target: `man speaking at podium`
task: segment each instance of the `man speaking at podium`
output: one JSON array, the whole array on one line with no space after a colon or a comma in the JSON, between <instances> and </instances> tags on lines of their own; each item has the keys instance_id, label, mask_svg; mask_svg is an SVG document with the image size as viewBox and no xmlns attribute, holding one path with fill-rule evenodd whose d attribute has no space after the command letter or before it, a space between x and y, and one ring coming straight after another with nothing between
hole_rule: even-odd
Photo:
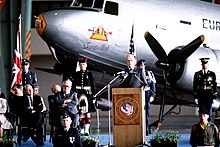
<instances>
[{"instance_id":1,"label":"man speaking at podium","mask_svg":"<svg viewBox=\"0 0 220 147\"><path fill-rule=\"evenodd\" d=\"M145 77L145 73L143 69L139 67L134 66L136 65L136 60L134 56L135 55L130 54L126 56L126 62L128 66L125 70L124 79L120 84L119 87L122 88L141 88L142 86L146 86L147 84L146 78Z\"/></svg>"}]
</instances>

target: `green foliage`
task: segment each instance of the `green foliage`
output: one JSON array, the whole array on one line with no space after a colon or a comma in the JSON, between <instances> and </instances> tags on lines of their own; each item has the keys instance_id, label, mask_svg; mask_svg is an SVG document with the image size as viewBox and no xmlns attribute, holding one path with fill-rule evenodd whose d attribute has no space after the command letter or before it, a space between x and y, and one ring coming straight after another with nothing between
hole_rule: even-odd
<instances>
[{"instance_id":1,"label":"green foliage","mask_svg":"<svg viewBox=\"0 0 220 147\"><path fill-rule=\"evenodd\" d=\"M11 144L17 144L17 142L14 136L10 136L4 135L0 137L0 143L1 143L5 145L11 145L9 144L13 145Z\"/></svg>"},{"instance_id":2,"label":"green foliage","mask_svg":"<svg viewBox=\"0 0 220 147\"><path fill-rule=\"evenodd\" d=\"M181 138L181 135L178 135L178 132L174 131L159 131L161 132L157 132L153 137L152 135L152 140L151 138L150 143L162 143L160 144L165 143L178 143Z\"/></svg>"},{"instance_id":3,"label":"green foliage","mask_svg":"<svg viewBox=\"0 0 220 147\"><path fill-rule=\"evenodd\" d=\"M88 142L86 143L90 144L94 142L98 142L99 144L99 136L100 132L98 128L94 134L92 130L90 130L90 135L89 136L81 135L82 139L82 142Z\"/></svg>"}]
</instances>

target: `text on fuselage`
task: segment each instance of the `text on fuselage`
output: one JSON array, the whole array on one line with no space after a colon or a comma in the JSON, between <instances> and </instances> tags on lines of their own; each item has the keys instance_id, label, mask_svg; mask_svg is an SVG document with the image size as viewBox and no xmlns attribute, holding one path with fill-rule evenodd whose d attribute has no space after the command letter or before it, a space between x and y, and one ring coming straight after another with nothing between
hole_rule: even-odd
<instances>
[{"instance_id":1,"label":"text on fuselage","mask_svg":"<svg viewBox=\"0 0 220 147\"><path fill-rule=\"evenodd\" d=\"M220 21L211 20L203 18L202 20L203 22L203 28L206 29L215 30L220 31Z\"/></svg>"}]
</instances>

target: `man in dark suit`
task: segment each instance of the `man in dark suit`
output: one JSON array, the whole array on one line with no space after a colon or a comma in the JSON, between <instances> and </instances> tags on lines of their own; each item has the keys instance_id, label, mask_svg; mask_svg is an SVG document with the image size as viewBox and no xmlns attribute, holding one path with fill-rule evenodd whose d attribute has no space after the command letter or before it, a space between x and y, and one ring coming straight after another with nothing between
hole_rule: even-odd
<instances>
[{"instance_id":1,"label":"man in dark suit","mask_svg":"<svg viewBox=\"0 0 220 147\"><path fill-rule=\"evenodd\" d=\"M20 118L21 122L20 122L22 127L27 127L27 129L25 131L23 140L25 141L28 140L28 139L30 136L37 146L45 144L43 142L43 128L41 124L42 122L42 115L43 105L44 105L42 101L40 96L33 96L33 89L32 85L28 84L25 84L24 89L24 94L22 99L20 99L20 102L19 102L21 110L20 111Z\"/></svg>"},{"instance_id":2,"label":"man in dark suit","mask_svg":"<svg viewBox=\"0 0 220 147\"><path fill-rule=\"evenodd\" d=\"M29 84L33 85L37 84L37 77L36 73L33 72L29 70L31 61L26 59L22 59L22 71L23 69L22 74L22 85Z\"/></svg>"},{"instance_id":3,"label":"man in dark suit","mask_svg":"<svg viewBox=\"0 0 220 147\"><path fill-rule=\"evenodd\" d=\"M58 113L60 114L56 116L58 121L59 117L59 115L63 114L62 113L67 111L71 116L73 122L72 124L74 128L76 128L79 121L79 115L77 106L78 104L78 97L76 92L72 92L71 90L72 86L72 81L69 79L65 79L62 83L62 90L56 94L54 100L55 104L58 108Z\"/></svg>"},{"instance_id":4,"label":"man in dark suit","mask_svg":"<svg viewBox=\"0 0 220 147\"><path fill-rule=\"evenodd\" d=\"M130 54L126 56L126 62L128 66L125 70L126 76L125 76L123 81L120 83L119 87L122 88L141 88L142 86L146 86L147 84L145 73L144 69L135 66L136 64L136 60L134 56L135 55Z\"/></svg>"},{"instance_id":5,"label":"man in dark suit","mask_svg":"<svg viewBox=\"0 0 220 147\"><path fill-rule=\"evenodd\" d=\"M82 142L80 134L77 128L73 128L71 125L72 121L70 116L68 112L63 112L65 113L61 115L60 119L62 126L55 131L55 135L53 141L53 146L56 147L82 147Z\"/></svg>"},{"instance_id":6,"label":"man in dark suit","mask_svg":"<svg viewBox=\"0 0 220 147\"><path fill-rule=\"evenodd\" d=\"M202 70L195 72L193 82L193 89L195 97L195 104L196 102L199 106L199 110L205 110L209 112L209 119L207 120L211 121L212 119L212 107L213 99L214 101L217 97L217 87L216 76L214 72L209 70L208 69L208 62L209 58L200 58L200 59L202 63Z\"/></svg>"}]
</instances>

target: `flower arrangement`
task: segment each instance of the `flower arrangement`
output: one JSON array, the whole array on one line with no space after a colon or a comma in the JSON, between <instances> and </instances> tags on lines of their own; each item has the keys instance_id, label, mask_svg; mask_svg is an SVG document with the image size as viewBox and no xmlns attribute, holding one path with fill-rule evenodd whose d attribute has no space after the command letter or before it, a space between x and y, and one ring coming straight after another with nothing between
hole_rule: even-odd
<instances>
[{"instance_id":1,"label":"flower arrangement","mask_svg":"<svg viewBox=\"0 0 220 147\"><path fill-rule=\"evenodd\" d=\"M17 141L14 136L13 136L4 135L0 137L0 146L6 147L13 146L15 144L17 144Z\"/></svg>"},{"instance_id":2,"label":"flower arrangement","mask_svg":"<svg viewBox=\"0 0 220 147\"><path fill-rule=\"evenodd\" d=\"M98 129L97 130L95 134L92 134L92 132L90 129L90 136L86 136L82 135L82 142L84 147L88 147L86 146L91 147L98 147L99 145L99 133L100 133Z\"/></svg>"},{"instance_id":3,"label":"flower arrangement","mask_svg":"<svg viewBox=\"0 0 220 147\"><path fill-rule=\"evenodd\" d=\"M177 146L178 143L181 138L181 135L178 135L178 132L174 131L160 131L162 132L157 132L154 137L153 135L151 141L150 139L151 146L157 146L157 147L161 145L162 147L162 145Z\"/></svg>"}]
</instances>

